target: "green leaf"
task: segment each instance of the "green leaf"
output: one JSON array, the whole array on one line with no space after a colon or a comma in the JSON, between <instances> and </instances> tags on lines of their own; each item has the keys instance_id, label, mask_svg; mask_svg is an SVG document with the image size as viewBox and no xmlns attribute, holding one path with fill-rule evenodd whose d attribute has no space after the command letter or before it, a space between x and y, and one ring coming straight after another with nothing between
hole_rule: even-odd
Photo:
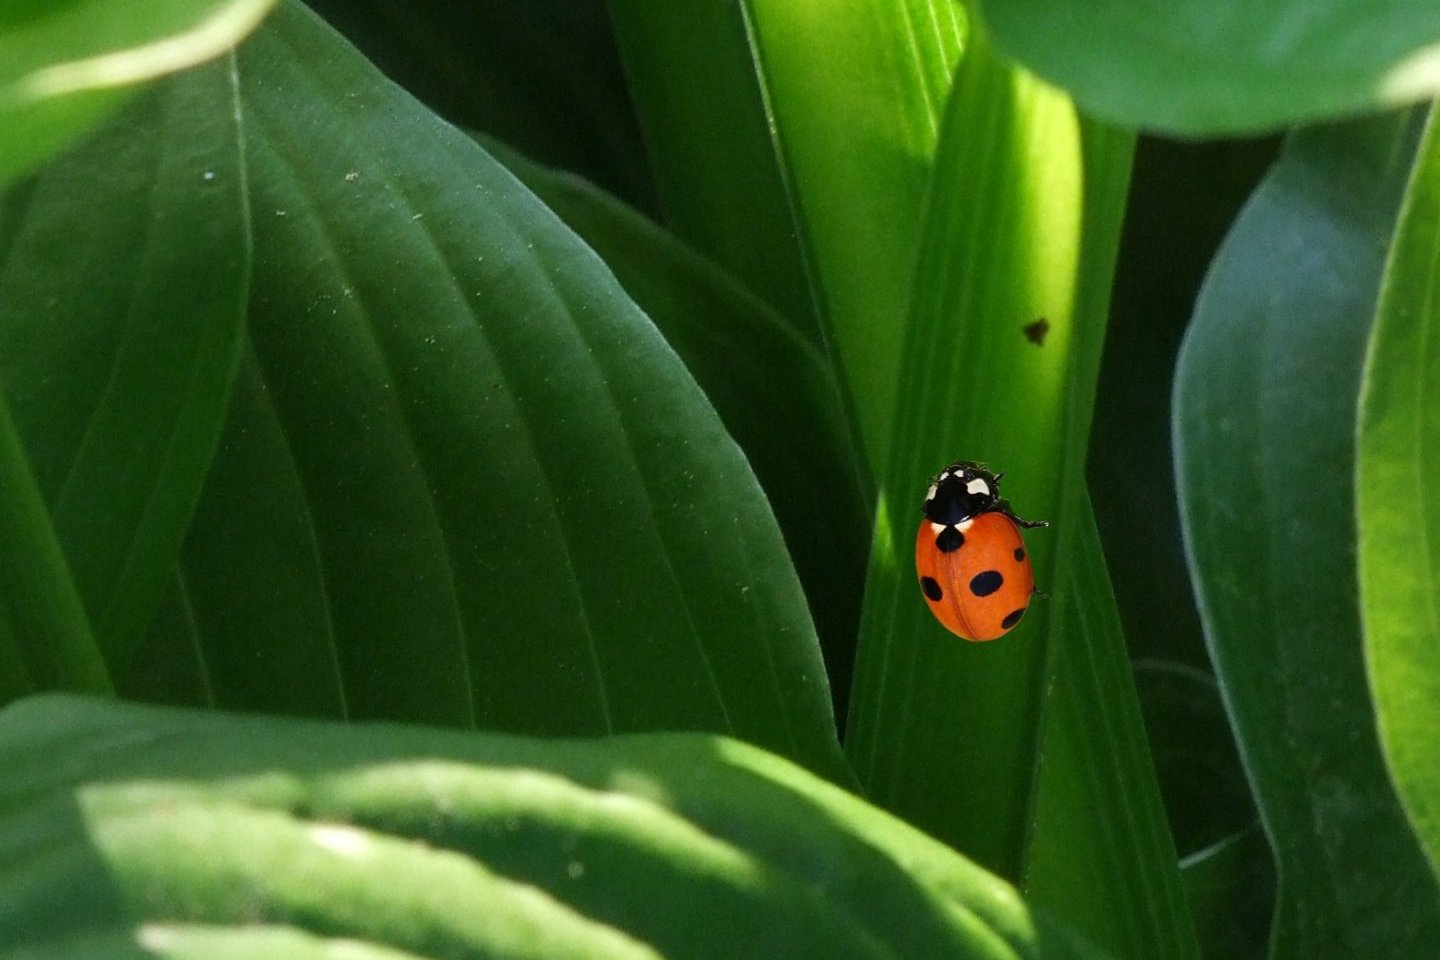
<instances>
[{"instance_id":1,"label":"green leaf","mask_svg":"<svg viewBox=\"0 0 1440 960\"><path fill-rule=\"evenodd\" d=\"M871 472L879 476L886 462L906 316L915 278L915 259L927 179L964 29L962 8L949 0L853 0L823 5L766 0L714 5L715 31L688 6L652 0L626 0L612 5L643 126L654 151L663 207L678 232L732 270L760 294L793 316L798 297L766 271L739 267L746 258L790 255L796 237L828 343L851 397ZM689 224L702 219L721 235L713 244L699 241ZM717 91L727 91L744 108L716 109ZM785 190L783 207L767 187L778 176ZM679 206L700 211L696 217L676 217ZM843 64L844 82L837 82L837 64Z\"/></svg>"},{"instance_id":2,"label":"green leaf","mask_svg":"<svg viewBox=\"0 0 1440 960\"><path fill-rule=\"evenodd\" d=\"M1359 522L1359 567L1367 662L1385 759L1403 805L1434 870L1440 865L1440 768L1433 755L1433 733L1440 725L1440 614L1436 601L1440 577L1440 516L1433 507L1439 498L1440 412L1435 393L1440 370L1440 338L1434 335L1440 320L1440 130L1432 114L1401 212L1364 372L1357 461L1357 503Z\"/></svg>"},{"instance_id":3,"label":"green leaf","mask_svg":"<svg viewBox=\"0 0 1440 960\"><path fill-rule=\"evenodd\" d=\"M11 773L0 786L0 848L10 853L0 870L0 950L56 951L76 937L86 952L129 934L142 946L174 947L211 938L249 957L267 946L322 937L357 941L357 947L427 956L600 957L992 958L996 960L1097 957L1092 949L1023 904L1010 887L917 831L773 755L727 739L691 734L634 736L595 742L542 740L375 725L362 730L329 724L179 711L49 696L28 700L0 713L0 763Z\"/></svg>"},{"instance_id":4,"label":"green leaf","mask_svg":"<svg viewBox=\"0 0 1440 960\"><path fill-rule=\"evenodd\" d=\"M1386 778L1363 670L1354 550L1354 435L1361 363L1387 244L1412 156L1415 126L1410 116L1387 117L1295 134L1225 242L1201 294L1177 373L1175 439L1187 550L1209 645L1276 863L1279 890L1271 953L1274 958L1409 958L1425 954L1440 934L1440 894Z\"/></svg>"},{"instance_id":5,"label":"green leaf","mask_svg":"<svg viewBox=\"0 0 1440 960\"><path fill-rule=\"evenodd\" d=\"M253 367L241 372L228 426L179 572L191 635L161 634L154 643L197 648L220 705L418 720L555 734L675 728L725 731L771 747L832 776L844 778L814 628L774 518L745 459L680 361L595 255L480 147L393 87L313 14L286 4L239 53L255 236L255 262L249 322Z\"/></svg>"},{"instance_id":6,"label":"green leaf","mask_svg":"<svg viewBox=\"0 0 1440 960\"><path fill-rule=\"evenodd\" d=\"M756 75L746 14L740 2L679 4L658 0L611 0L608 6L630 92L646 142L665 225L782 313L817 344L822 342L818 316L780 162L776 155L762 78Z\"/></svg>"},{"instance_id":7,"label":"green leaf","mask_svg":"<svg viewBox=\"0 0 1440 960\"><path fill-rule=\"evenodd\" d=\"M1069 90L1084 109L1115 122L1185 136L1210 136L1259 132L1365 112L1426 99L1440 91L1440 5L1416 0L1285 0L1260 4L1234 0L1114 0L1085 4L1040 0L980 0L985 23L999 47L1045 78Z\"/></svg>"},{"instance_id":8,"label":"green leaf","mask_svg":"<svg viewBox=\"0 0 1440 960\"><path fill-rule=\"evenodd\" d=\"M1266 936L1270 927L1270 909L1274 900L1274 877L1269 850L1262 830L1255 824L1183 859L1182 867L1187 899L1194 915L1206 960L1258 960L1266 955Z\"/></svg>"},{"instance_id":9,"label":"green leaf","mask_svg":"<svg viewBox=\"0 0 1440 960\"><path fill-rule=\"evenodd\" d=\"M0 705L33 689L68 689L101 693L110 692L111 681L73 581L4 399L0 394L0 543L6 545L0 551Z\"/></svg>"},{"instance_id":10,"label":"green leaf","mask_svg":"<svg viewBox=\"0 0 1440 960\"><path fill-rule=\"evenodd\" d=\"M540 162L577 172L649 211L656 203L637 121L631 106L604 0L412 0L401 5L385 0L313 0L308 5L349 38L382 71L458 127L481 130L508 143Z\"/></svg>"},{"instance_id":11,"label":"green leaf","mask_svg":"<svg viewBox=\"0 0 1440 960\"><path fill-rule=\"evenodd\" d=\"M1061 497L1070 370L1082 338L1102 339L1103 317L1074 317L1082 231L1082 171L1080 123L1064 95L1001 63L977 37L962 63L938 155L901 378L901 391L872 554L846 747L871 798L1006 876L1019 877L1046 661L1047 607L1039 601L1016 632L993 644L970 644L953 637L930 615L916 585L912 555L927 479L954 459L976 459L1009 472L1003 489L1020 515L1054 520ZM1037 530L1028 540L1041 589L1055 582L1054 530ZM1049 328L1041 346L1029 341L1023 329L1043 317Z\"/></svg>"},{"instance_id":12,"label":"green leaf","mask_svg":"<svg viewBox=\"0 0 1440 960\"><path fill-rule=\"evenodd\" d=\"M1028 898L1054 912L1119 957L1152 960L1201 956L1145 735L1129 661L1095 523L1087 504L1070 514L1075 531L1066 538L1066 561L1060 569L1052 631L1053 681L1045 701L1030 835L1027 839L1024 890Z\"/></svg>"},{"instance_id":13,"label":"green leaf","mask_svg":"<svg viewBox=\"0 0 1440 960\"><path fill-rule=\"evenodd\" d=\"M249 264L248 221L234 77L230 63L217 63L165 84L138 101L99 136L13 192L0 210L0 374L13 418L101 650L112 665L121 664L150 622L180 548L220 430L244 320Z\"/></svg>"},{"instance_id":14,"label":"green leaf","mask_svg":"<svg viewBox=\"0 0 1440 960\"><path fill-rule=\"evenodd\" d=\"M124 88L210 60L234 45L261 21L276 0L153 0L139 7L124 0L14 0L0 12L0 190L69 144L120 103Z\"/></svg>"},{"instance_id":15,"label":"green leaf","mask_svg":"<svg viewBox=\"0 0 1440 960\"><path fill-rule=\"evenodd\" d=\"M870 505L863 494L863 469L843 409L839 387L823 354L779 313L665 230L579 177L545 169L498 145L489 144L489 151L528 186L602 257L634 300L657 325L703 389L750 462L773 507L802 582L825 654L831 688L841 695L848 689L870 534ZM816 477L824 477L824 509L816 509Z\"/></svg>"}]
</instances>

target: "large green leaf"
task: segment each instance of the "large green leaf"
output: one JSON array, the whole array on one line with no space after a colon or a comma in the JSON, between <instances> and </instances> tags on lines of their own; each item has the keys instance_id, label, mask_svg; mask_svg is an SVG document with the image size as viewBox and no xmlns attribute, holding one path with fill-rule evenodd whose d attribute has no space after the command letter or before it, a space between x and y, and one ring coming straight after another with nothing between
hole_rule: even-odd
<instances>
[{"instance_id":1,"label":"large green leaf","mask_svg":"<svg viewBox=\"0 0 1440 960\"><path fill-rule=\"evenodd\" d=\"M188 712L50 696L32 699L0 712L0 766L0 952L29 949L31 955L99 955L128 936L141 947L171 947L207 935L246 957L304 947L315 937L355 940L357 947L423 956L946 958L1009 960L1099 956L1071 935L1028 910L1010 887L907 825L770 754L720 737L676 734L565 742L376 725L360 730L330 724Z\"/></svg>"},{"instance_id":2,"label":"large green leaf","mask_svg":"<svg viewBox=\"0 0 1440 960\"><path fill-rule=\"evenodd\" d=\"M1353 476L1356 404L1365 338L1371 322L1384 254L1412 155L1415 125L1407 115L1297 133L1230 233L1205 284L1181 357L1176 384L1175 438L1187 548L1208 642L1277 864L1278 903L1272 941L1274 958L1411 958L1428 953L1440 935L1440 894L1386 778L1364 676L1356 584Z\"/></svg>"},{"instance_id":3,"label":"large green leaf","mask_svg":"<svg viewBox=\"0 0 1440 960\"><path fill-rule=\"evenodd\" d=\"M1440 126L1432 115L1401 213L1364 376L1357 469L1362 611L1369 671L1386 761L1403 804L1434 869L1440 866L1440 764L1434 756L1434 732L1440 729L1440 523L1440 363L1440 171Z\"/></svg>"},{"instance_id":4,"label":"large green leaf","mask_svg":"<svg viewBox=\"0 0 1440 960\"><path fill-rule=\"evenodd\" d=\"M985 21L999 46L1043 76L1070 90L1081 106L1113 121L1175 134L1199 136L1269 130L1411 102L1440 92L1440 6L1425 0L1273 0L1264 4L1237 0L1106 0L1080 4L1058 0L980 0Z\"/></svg>"},{"instance_id":5,"label":"large green leaf","mask_svg":"<svg viewBox=\"0 0 1440 960\"><path fill-rule=\"evenodd\" d=\"M260 22L276 0L154 0L138 6L126 0L13 0L0 9L0 189L78 137L117 104L124 88L212 59L236 43Z\"/></svg>"},{"instance_id":6,"label":"large green leaf","mask_svg":"<svg viewBox=\"0 0 1440 960\"><path fill-rule=\"evenodd\" d=\"M1009 472L1003 488L1021 515L1053 519L1061 496L1070 368L1080 337L1099 339L1104 327L1073 314L1081 240L1083 178L1079 121L1064 95L999 62L977 37L961 65L939 152L902 372L902 384L868 580L846 748L872 798L1005 875L1019 877L1046 660L1047 607L1038 601L1018 630L995 644L968 644L953 637L932 618L916 586L912 553L927 479L955 458L976 459ZM1055 582L1054 530L1036 530L1028 539L1041 588ZM1023 329L1043 317L1049 328L1041 347L1029 341Z\"/></svg>"},{"instance_id":7,"label":"large green leaf","mask_svg":"<svg viewBox=\"0 0 1440 960\"><path fill-rule=\"evenodd\" d=\"M488 149L540 197L605 260L627 292L654 321L693 374L749 460L776 513L805 591L826 657L827 676L838 698L848 690L870 535L870 506L863 493L863 468L842 407L839 386L822 352L779 313L677 238L579 177L539 166L493 143ZM817 509L817 478L824 478L823 508Z\"/></svg>"},{"instance_id":8,"label":"large green leaf","mask_svg":"<svg viewBox=\"0 0 1440 960\"><path fill-rule=\"evenodd\" d=\"M180 547L220 430L244 321L250 253L244 170L240 153L235 81L231 64L223 61L167 83L137 102L99 136L15 190L0 208L0 378L33 472L101 649L113 664L124 660L152 617Z\"/></svg>"},{"instance_id":9,"label":"large green leaf","mask_svg":"<svg viewBox=\"0 0 1440 960\"><path fill-rule=\"evenodd\" d=\"M774 518L743 456L679 360L597 257L480 147L390 84L312 14L284 6L239 53L255 236L255 263L249 327L252 356L237 385L228 428L179 571L177 609L155 644L197 649L216 701L225 705L427 720L552 734L674 728L729 732L774 748L832 776L843 776L814 629Z\"/></svg>"},{"instance_id":10,"label":"large green leaf","mask_svg":"<svg viewBox=\"0 0 1440 960\"><path fill-rule=\"evenodd\" d=\"M675 221L680 236L694 240L690 221L701 220L723 235L710 244L696 242L784 310L797 297L765 272L736 266L746 258L790 255L797 239L832 354L848 388L871 470L878 476L885 463L927 177L964 30L961 5L945 0L856 0L820 5L780 0L749 0L707 5L719 31L707 31L692 6L653 0L622 0L613 5L643 127L654 151L664 210L698 209L698 216ZM768 186L777 175L783 184L782 206ZM745 109L724 109L740 98Z\"/></svg>"}]
</instances>

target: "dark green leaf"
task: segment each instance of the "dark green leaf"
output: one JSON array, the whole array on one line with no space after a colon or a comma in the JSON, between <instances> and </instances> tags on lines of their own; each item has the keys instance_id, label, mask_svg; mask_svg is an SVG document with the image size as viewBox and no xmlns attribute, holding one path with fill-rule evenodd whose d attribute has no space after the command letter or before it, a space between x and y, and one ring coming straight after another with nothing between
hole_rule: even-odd
<instances>
[{"instance_id":1,"label":"dark green leaf","mask_svg":"<svg viewBox=\"0 0 1440 960\"><path fill-rule=\"evenodd\" d=\"M1412 958L1427 953L1440 934L1440 894L1385 776L1364 674L1356 583L1353 475L1356 404L1365 339L1373 314L1385 250L1414 150L1414 117L1391 116L1295 134L1227 239L1201 294L1177 373L1175 437L1187 548L1210 648L1278 868L1278 899L1273 958Z\"/></svg>"},{"instance_id":2,"label":"dark green leaf","mask_svg":"<svg viewBox=\"0 0 1440 960\"><path fill-rule=\"evenodd\" d=\"M1370 678L1385 756L1402 803L1434 869L1440 866L1440 765L1434 754L1434 733L1440 729L1440 547L1440 387L1440 281L1440 127L1432 116L1402 209L1364 375L1357 471L1362 613Z\"/></svg>"},{"instance_id":3,"label":"dark green leaf","mask_svg":"<svg viewBox=\"0 0 1440 960\"><path fill-rule=\"evenodd\" d=\"M96 138L11 194L0 216L0 379L58 540L103 652L112 665L122 663L152 618L189 523L223 419L243 324L249 269L248 223L233 71L225 61L190 73L142 98Z\"/></svg>"},{"instance_id":4,"label":"dark green leaf","mask_svg":"<svg viewBox=\"0 0 1440 960\"><path fill-rule=\"evenodd\" d=\"M0 763L10 772L0 790L0 949L57 949L77 937L88 949L128 932L146 947L182 943L200 929L246 955L319 936L426 956L941 958L1004 960L1098 957L1094 950L1023 905L1011 888L903 823L778 758L734 741L694 734L633 736L597 742L543 740L376 725L360 730L328 724L167 710L52 697L29 700L0 714Z\"/></svg>"},{"instance_id":5,"label":"dark green leaf","mask_svg":"<svg viewBox=\"0 0 1440 960\"><path fill-rule=\"evenodd\" d=\"M1089 502L1068 513L1074 532L1065 537L1066 562L1060 566L1052 625L1052 682L1046 698L1023 888L1029 898L1065 919L1118 957L1146 960L1200 957L1198 946L1145 735L1125 644Z\"/></svg>"},{"instance_id":6,"label":"dark green leaf","mask_svg":"<svg viewBox=\"0 0 1440 960\"><path fill-rule=\"evenodd\" d=\"M999 46L1043 76L1070 90L1082 107L1118 123L1191 136L1254 132L1344 116L1425 99L1440 91L1440 6L1425 0L1274 0L1263 4L1238 0L1109 0L1080 4L1051 0L981 0L985 20Z\"/></svg>"},{"instance_id":7,"label":"dark green leaf","mask_svg":"<svg viewBox=\"0 0 1440 960\"><path fill-rule=\"evenodd\" d=\"M727 731L777 749L832 776L843 777L813 628L783 542L748 464L679 360L591 251L478 146L388 83L313 15L288 5L240 52L256 248L250 327L254 366L244 371L179 578L218 703L493 727L551 734L673 728ZM187 645L172 632L154 642Z\"/></svg>"},{"instance_id":8,"label":"dark green leaf","mask_svg":"<svg viewBox=\"0 0 1440 960\"><path fill-rule=\"evenodd\" d=\"M314 0L308 5L349 38L381 70L457 126L485 131L543 163L580 173L631 202L652 210L655 203L642 141L626 88L604 0L417 0L399 4L384 0Z\"/></svg>"},{"instance_id":9,"label":"dark green leaf","mask_svg":"<svg viewBox=\"0 0 1440 960\"><path fill-rule=\"evenodd\" d=\"M788 320L675 237L579 177L545 169L491 143L490 150L596 251L685 362L751 463L772 504L801 579L826 656L827 674L839 700L848 689L870 533L870 506L862 493L864 468L850 434L837 383L821 351L792 328Z\"/></svg>"},{"instance_id":10,"label":"dark green leaf","mask_svg":"<svg viewBox=\"0 0 1440 960\"><path fill-rule=\"evenodd\" d=\"M1274 875L1269 848L1257 823L1185 858L1182 865L1186 894L1194 917L1206 960L1261 960L1266 954L1274 896Z\"/></svg>"},{"instance_id":11,"label":"dark green leaf","mask_svg":"<svg viewBox=\"0 0 1440 960\"><path fill-rule=\"evenodd\" d=\"M663 0L611 0L609 6L629 87L647 143L664 221L678 236L734 276L820 344L819 320L806 272L803 245L797 231L772 134L761 76L757 76L745 11L741 2L677 4Z\"/></svg>"},{"instance_id":12,"label":"dark green leaf","mask_svg":"<svg viewBox=\"0 0 1440 960\"><path fill-rule=\"evenodd\" d=\"M0 10L0 190L75 139L120 102L123 88L215 58L250 32L273 6L276 0L153 0L138 6L125 0L12 0Z\"/></svg>"}]
</instances>

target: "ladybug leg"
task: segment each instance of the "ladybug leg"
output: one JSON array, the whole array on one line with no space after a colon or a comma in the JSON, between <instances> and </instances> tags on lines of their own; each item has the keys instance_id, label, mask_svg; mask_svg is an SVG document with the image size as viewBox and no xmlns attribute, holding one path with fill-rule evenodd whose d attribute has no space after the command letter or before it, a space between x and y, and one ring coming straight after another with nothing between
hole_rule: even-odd
<instances>
[{"instance_id":1,"label":"ladybug leg","mask_svg":"<svg viewBox=\"0 0 1440 960\"><path fill-rule=\"evenodd\" d=\"M1048 593L1037 588L1032 587L1032 594L1040 597L1048 601L1052 598Z\"/></svg>"},{"instance_id":2,"label":"ladybug leg","mask_svg":"<svg viewBox=\"0 0 1440 960\"><path fill-rule=\"evenodd\" d=\"M1008 500L1000 500L997 506L998 511L1002 513L1023 528L1030 528L1045 527L1049 526L1049 521L1039 520L1027 520L1016 515L1011 508Z\"/></svg>"}]
</instances>

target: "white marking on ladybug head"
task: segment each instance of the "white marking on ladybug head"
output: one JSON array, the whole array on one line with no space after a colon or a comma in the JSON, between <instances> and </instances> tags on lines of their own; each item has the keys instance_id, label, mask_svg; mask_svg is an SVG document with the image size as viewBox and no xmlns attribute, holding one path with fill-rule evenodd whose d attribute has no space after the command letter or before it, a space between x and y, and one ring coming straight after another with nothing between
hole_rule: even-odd
<instances>
[{"instance_id":1,"label":"white marking on ladybug head","mask_svg":"<svg viewBox=\"0 0 1440 960\"><path fill-rule=\"evenodd\" d=\"M974 518L969 518L956 525L956 529L960 531L963 535L974 523Z\"/></svg>"},{"instance_id":2,"label":"white marking on ladybug head","mask_svg":"<svg viewBox=\"0 0 1440 960\"><path fill-rule=\"evenodd\" d=\"M985 480L981 478L976 478L969 481L966 485L966 490L968 493L986 496L990 495L991 491L989 483Z\"/></svg>"},{"instance_id":3,"label":"white marking on ladybug head","mask_svg":"<svg viewBox=\"0 0 1440 960\"><path fill-rule=\"evenodd\" d=\"M929 487L925 498L925 502L928 503L933 500L937 492L937 485L932 483Z\"/></svg>"},{"instance_id":4,"label":"white marking on ladybug head","mask_svg":"<svg viewBox=\"0 0 1440 960\"><path fill-rule=\"evenodd\" d=\"M930 526L932 534L937 536L946 529L946 525L932 522Z\"/></svg>"}]
</instances>

